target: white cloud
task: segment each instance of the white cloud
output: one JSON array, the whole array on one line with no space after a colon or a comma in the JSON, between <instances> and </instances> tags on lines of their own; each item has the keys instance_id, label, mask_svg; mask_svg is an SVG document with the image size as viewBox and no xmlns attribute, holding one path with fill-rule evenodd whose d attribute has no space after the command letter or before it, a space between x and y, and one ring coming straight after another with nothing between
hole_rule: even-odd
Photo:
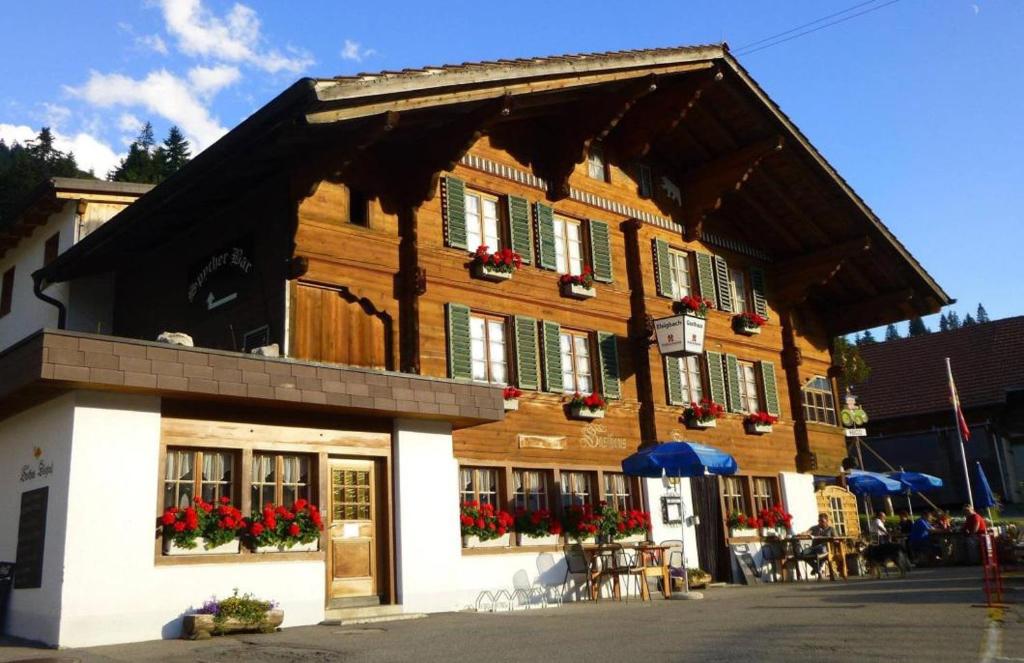
<instances>
[{"instance_id":1,"label":"white cloud","mask_svg":"<svg viewBox=\"0 0 1024 663\"><path fill-rule=\"evenodd\" d=\"M375 54L376 49L364 49L360 43L349 39L345 39L340 55L343 59L357 62L361 62L362 60Z\"/></svg>"},{"instance_id":2,"label":"white cloud","mask_svg":"<svg viewBox=\"0 0 1024 663\"><path fill-rule=\"evenodd\" d=\"M120 115L118 122L118 127L121 131L125 132L138 133L141 129L144 123L136 116L129 113L124 113Z\"/></svg>"},{"instance_id":3,"label":"white cloud","mask_svg":"<svg viewBox=\"0 0 1024 663\"><path fill-rule=\"evenodd\" d=\"M275 49L261 50L260 22L255 10L238 2L225 16L218 16L202 5L202 0L160 0L167 29L176 38L179 49L187 55L235 63L247 63L271 73L283 72L298 73L313 63L312 57L304 51L294 51L290 57Z\"/></svg>"},{"instance_id":4,"label":"white cloud","mask_svg":"<svg viewBox=\"0 0 1024 663\"><path fill-rule=\"evenodd\" d=\"M106 144L89 134L81 132L71 136L67 136L56 130L52 130L56 149L66 152L73 152L79 168L87 171L91 170L99 177L103 177L118 164L122 156L116 153ZM0 123L0 138L9 144L16 141L23 144L35 139L39 131L26 125L16 125Z\"/></svg>"},{"instance_id":5,"label":"white cloud","mask_svg":"<svg viewBox=\"0 0 1024 663\"><path fill-rule=\"evenodd\" d=\"M166 43L160 35L153 34L151 35L144 35L135 38L135 43L140 46L148 49L163 55L168 55L169 51Z\"/></svg>"},{"instance_id":6,"label":"white cloud","mask_svg":"<svg viewBox=\"0 0 1024 663\"><path fill-rule=\"evenodd\" d=\"M197 66L189 70L188 77L191 85L198 95L210 98L222 89L231 85L241 79L241 73L236 67L228 65L219 65L212 67Z\"/></svg>"},{"instance_id":7,"label":"white cloud","mask_svg":"<svg viewBox=\"0 0 1024 663\"><path fill-rule=\"evenodd\" d=\"M64 106L47 102L42 102L43 110L41 117L44 125L53 127L62 125L71 115L71 110Z\"/></svg>"},{"instance_id":8,"label":"white cloud","mask_svg":"<svg viewBox=\"0 0 1024 663\"><path fill-rule=\"evenodd\" d=\"M201 94L186 81L165 70L161 69L149 73L144 79L138 80L119 74L104 74L93 71L86 83L80 87L67 89L69 93L97 107L108 108L119 106L131 108L140 107L162 117L179 126L196 148L196 152L206 148L227 131L211 114L200 98Z\"/></svg>"}]
</instances>

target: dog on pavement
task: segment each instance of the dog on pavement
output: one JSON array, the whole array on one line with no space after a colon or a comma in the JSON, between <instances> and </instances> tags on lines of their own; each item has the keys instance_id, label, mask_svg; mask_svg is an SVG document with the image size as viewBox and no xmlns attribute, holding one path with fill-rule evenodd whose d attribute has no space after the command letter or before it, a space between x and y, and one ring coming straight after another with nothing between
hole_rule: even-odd
<instances>
[{"instance_id":1,"label":"dog on pavement","mask_svg":"<svg viewBox=\"0 0 1024 663\"><path fill-rule=\"evenodd\" d=\"M911 563L903 547L895 543L880 543L867 546L862 553L869 572L874 574L877 579L881 579L883 570L888 577L890 565L895 567L901 578L912 568Z\"/></svg>"}]
</instances>

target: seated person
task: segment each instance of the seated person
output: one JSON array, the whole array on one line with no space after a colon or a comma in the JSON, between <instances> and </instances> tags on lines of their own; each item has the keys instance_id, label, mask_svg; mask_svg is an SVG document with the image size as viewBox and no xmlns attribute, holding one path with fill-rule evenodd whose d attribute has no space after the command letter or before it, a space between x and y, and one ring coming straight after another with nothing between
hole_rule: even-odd
<instances>
[{"instance_id":1,"label":"seated person","mask_svg":"<svg viewBox=\"0 0 1024 663\"><path fill-rule=\"evenodd\" d=\"M899 512L899 525L898 525L900 534L904 536L909 536L913 525L913 522L908 512L904 510Z\"/></svg>"},{"instance_id":2,"label":"seated person","mask_svg":"<svg viewBox=\"0 0 1024 663\"><path fill-rule=\"evenodd\" d=\"M817 562L811 566L813 572L820 575L821 571L821 563L817 561L819 556L828 553L828 541L815 543L806 549L799 552L797 557L809 561ZM824 538L829 539L837 537L834 529L830 524L828 514L823 513L819 514L818 523L810 528L804 533L816 538Z\"/></svg>"},{"instance_id":3,"label":"seated person","mask_svg":"<svg viewBox=\"0 0 1024 663\"><path fill-rule=\"evenodd\" d=\"M984 518L976 512L971 504L965 504L963 508L965 516L965 522L963 528L963 532L969 536L975 536L987 533L987 526Z\"/></svg>"},{"instance_id":4,"label":"seated person","mask_svg":"<svg viewBox=\"0 0 1024 663\"><path fill-rule=\"evenodd\" d=\"M912 555L917 556L922 556L933 559L939 554L939 547L931 541L931 534L934 530L932 523L932 512L926 510L913 525L910 536L908 541Z\"/></svg>"},{"instance_id":5,"label":"seated person","mask_svg":"<svg viewBox=\"0 0 1024 663\"><path fill-rule=\"evenodd\" d=\"M933 526L934 531L948 532L952 531L952 524L951 519L948 513L940 510L935 516L936 520Z\"/></svg>"},{"instance_id":6,"label":"seated person","mask_svg":"<svg viewBox=\"0 0 1024 663\"><path fill-rule=\"evenodd\" d=\"M885 513L880 511L875 513L874 517L869 524L869 533L876 538L879 543L886 543L889 539L889 533L885 524Z\"/></svg>"}]
</instances>

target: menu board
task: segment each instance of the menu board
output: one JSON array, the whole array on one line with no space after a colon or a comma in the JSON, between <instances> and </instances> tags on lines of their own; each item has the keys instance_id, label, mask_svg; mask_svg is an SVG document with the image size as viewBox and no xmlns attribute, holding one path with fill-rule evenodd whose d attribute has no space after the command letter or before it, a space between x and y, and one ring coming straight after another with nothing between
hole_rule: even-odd
<instances>
[{"instance_id":1,"label":"menu board","mask_svg":"<svg viewBox=\"0 0 1024 663\"><path fill-rule=\"evenodd\" d=\"M48 495L48 487L43 487L22 493L18 532L14 585L15 589L41 587L42 577Z\"/></svg>"}]
</instances>

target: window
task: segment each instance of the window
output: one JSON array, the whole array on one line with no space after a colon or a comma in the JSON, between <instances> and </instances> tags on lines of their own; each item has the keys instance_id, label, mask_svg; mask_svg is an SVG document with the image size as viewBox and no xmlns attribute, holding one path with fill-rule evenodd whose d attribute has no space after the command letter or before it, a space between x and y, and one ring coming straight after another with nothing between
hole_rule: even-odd
<instances>
[{"instance_id":1,"label":"window","mask_svg":"<svg viewBox=\"0 0 1024 663\"><path fill-rule=\"evenodd\" d=\"M499 227L499 211L498 198L494 196L480 192L467 189L465 193L465 212L467 239L467 247L473 252L480 246L487 246L490 252L495 252L501 248Z\"/></svg>"},{"instance_id":2,"label":"window","mask_svg":"<svg viewBox=\"0 0 1024 663\"><path fill-rule=\"evenodd\" d=\"M562 329L560 336L560 343L563 378L563 391L570 394L578 392L582 394L590 394L594 389L588 333Z\"/></svg>"},{"instance_id":3,"label":"window","mask_svg":"<svg viewBox=\"0 0 1024 663\"><path fill-rule=\"evenodd\" d=\"M617 509L627 511L635 508L633 500L632 489L632 481L622 473L617 473L607 472L603 474L604 482L605 501L610 505Z\"/></svg>"},{"instance_id":4,"label":"window","mask_svg":"<svg viewBox=\"0 0 1024 663\"><path fill-rule=\"evenodd\" d=\"M269 503L290 506L299 498L311 501L311 460L308 456L298 455L253 453L252 462L251 487L252 507L257 509Z\"/></svg>"},{"instance_id":5,"label":"window","mask_svg":"<svg viewBox=\"0 0 1024 663\"><path fill-rule=\"evenodd\" d=\"M605 157L603 146L594 144L590 146L587 158L587 169L589 177L600 181L608 181Z\"/></svg>"},{"instance_id":6,"label":"window","mask_svg":"<svg viewBox=\"0 0 1024 663\"><path fill-rule=\"evenodd\" d=\"M369 227L369 199L363 191L349 189L349 223L364 227Z\"/></svg>"},{"instance_id":7,"label":"window","mask_svg":"<svg viewBox=\"0 0 1024 663\"><path fill-rule=\"evenodd\" d=\"M830 521L838 536L847 536L847 526L845 520L845 513L843 499L837 496L829 496L829 509Z\"/></svg>"},{"instance_id":8,"label":"window","mask_svg":"<svg viewBox=\"0 0 1024 663\"><path fill-rule=\"evenodd\" d=\"M44 245L43 267L45 267L54 261L59 256L59 232L48 238Z\"/></svg>"},{"instance_id":9,"label":"window","mask_svg":"<svg viewBox=\"0 0 1024 663\"><path fill-rule=\"evenodd\" d=\"M729 270L730 274L730 286L732 297L732 301L733 313L742 313L749 309L748 300L748 296L745 275L742 270L733 268Z\"/></svg>"},{"instance_id":10,"label":"window","mask_svg":"<svg viewBox=\"0 0 1024 663\"><path fill-rule=\"evenodd\" d=\"M541 470L513 470L514 496L514 508L535 511L541 509L549 509L548 488L549 473Z\"/></svg>"},{"instance_id":11,"label":"window","mask_svg":"<svg viewBox=\"0 0 1024 663\"><path fill-rule=\"evenodd\" d=\"M753 487L752 496L755 514L765 510L771 509L774 505L778 503L777 492L775 488L775 480L771 478L759 477L753 478Z\"/></svg>"},{"instance_id":12,"label":"window","mask_svg":"<svg viewBox=\"0 0 1024 663\"><path fill-rule=\"evenodd\" d=\"M669 361L677 362L679 368L682 404L699 403L703 397L703 381L700 357L693 355L683 357L669 357Z\"/></svg>"},{"instance_id":13,"label":"window","mask_svg":"<svg viewBox=\"0 0 1024 663\"><path fill-rule=\"evenodd\" d=\"M691 286L690 263L689 255L685 252L672 249L669 250L669 262L671 278L671 295L673 299L677 300L690 295L692 291Z\"/></svg>"},{"instance_id":14,"label":"window","mask_svg":"<svg viewBox=\"0 0 1024 663\"><path fill-rule=\"evenodd\" d=\"M818 422L836 426L837 420L833 393L828 379L817 375L802 390L802 396L805 420L811 422Z\"/></svg>"},{"instance_id":15,"label":"window","mask_svg":"<svg viewBox=\"0 0 1024 663\"><path fill-rule=\"evenodd\" d=\"M507 383L507 371L505 325L503 318L473 314L470 318L472 374L473 380L495 384L503 385Z\"/></svg>"},{"instance_id":16,"label":"window","mask_svg":"<svg viewBox=\"0 0 1024 663\"><path fill-rule=\"evenodd\" d=\"M583 256L583 250L582 227L580 221L555 215L553 219L553 226L555 238L555 248L556 268L560 273L576 275L582 274L584 265Z\"/></svg>"},{"instance_id":17,"label":"window","mask_svg":"<svg viewBox=\"0 0 1024 663\"><path fill-rule=\"evenodd\" d=\"M722 493L726 514L734 513L739 514L743 514L747 513L746 486L744 477L730 476L732 477L722 477Z\"/></svg>"},{"instance_id":18,"label":"window","mask_svg":"<svg viewBox=\"0 0 1024 663\"><path fill-rule=\"evenodd\" d=\"M561 501L563 507L574 505L584 506L592 504L593 495L592 474L588 472L572 471L562 471L560 475Z\"/></svg>"},{"instance_id":19,"label":"window","mask_svg":"<svg viewBox=\"0 0 1024 663\"><path fill-rule=\"evenodd\" d=\"M460 502L476 501L480 504L490 504L497 508L499 507L498 470L490 468L479 468L465 467L460 469Z\"/></svg>"},{"instance_id":20,"label":"window","mask_svg":"<svg viewBox=\"0 0 1024 663\"><path fill-rule=\"evenodd\" d=\"M231 451L168 449L166 457L164 488L164 508L175 506L182 508L191 505L195 496L199 495L205 501L213 503L225 496L234 501L235 495L233 477L237 454Z\"/></svg>"},{"instance_id":21,"label":"window","mask_svg":"<svg viewBox=\"0 0 1024 663\"><path fill-rule=\"evenodd\" d=\"M10 313L12 308L13 291L14 283L15 268L12 267L3 273L2 282L0 286L0 317L4 316Z\"/></svg>"},{"instance_id":22,"label":"window","mask_svg":"<svg viewBox=\"0 0 1024 663\"><path fill-rule=\"evenodd\" d=\"M740 399L740 407L744 412L753 413L761 410L761 405L757 385L756 374L754 364L747 362L738 362L738 371Z\"/></svg>"},{"instance_id":23,"label":"window","mask_svg":"<svg viewBox=\"0 0 1024 663\"><path fill-rule=\"evenodd\" d=\"M640 164L637 169L638 187L638 195L643 198L652 198L654 194L653 174L650 166L644 164Z\"/></svg>"}]
</instances>

